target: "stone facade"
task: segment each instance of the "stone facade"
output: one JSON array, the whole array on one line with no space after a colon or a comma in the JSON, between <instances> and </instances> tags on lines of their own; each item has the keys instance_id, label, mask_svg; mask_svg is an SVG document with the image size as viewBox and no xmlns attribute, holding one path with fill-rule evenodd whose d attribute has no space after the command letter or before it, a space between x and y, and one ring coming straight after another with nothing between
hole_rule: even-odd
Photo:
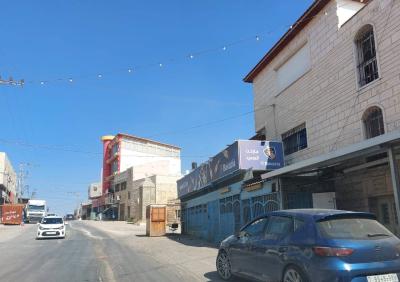
<instances>
[{"instance_id":1,"label":"stone facade","mask_svg":"<svg viewBox=\"0 0 400 282\"><path fill-rule=\"evenodd\" d=\"M119 220L131 220L135 222L145 222L146 208L149 204L167 204L171 201L177 198L177 186L176 182L179 177L177 176L154 175L140 179L134 179L134 168L130 168L117 176L114 181L114 186L119 185L119 191L115 191L115 199L118 198ZM120 187L126 187L122 191Z\"/></svg>"}]
</instances>

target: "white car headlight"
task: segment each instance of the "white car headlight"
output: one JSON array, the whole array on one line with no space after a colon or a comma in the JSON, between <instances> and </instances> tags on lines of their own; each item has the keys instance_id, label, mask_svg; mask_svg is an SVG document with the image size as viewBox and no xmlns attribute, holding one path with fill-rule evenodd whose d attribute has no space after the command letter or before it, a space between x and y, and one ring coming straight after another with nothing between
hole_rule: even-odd
<instances>
[{"instance_id":1,"label":"white car headlight","mask_svg":"<svg viewBox=\"0 0 400 282\"><path fill-rule=\"evenodd\" d=\"M38 228L40 230L44 230L46 228L43 228L40 224Z\"/></svg>"}]
</instances>

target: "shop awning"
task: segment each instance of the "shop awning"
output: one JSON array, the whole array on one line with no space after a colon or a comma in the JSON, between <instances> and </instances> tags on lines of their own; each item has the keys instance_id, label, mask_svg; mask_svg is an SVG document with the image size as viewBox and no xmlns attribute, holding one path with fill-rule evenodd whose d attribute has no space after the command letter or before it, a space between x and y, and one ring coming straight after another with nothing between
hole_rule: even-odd
<instances>
[{"instance_id":1,"label":"shop awning","mask_svg":"<svg viewBox=\"0 0 400 282\"><path fill-rule=\"evenodd\" d=\"M357 157L371 155L381 153L387 151L388 146L400 141L400 131L395 131L354 144L329 153L298 162L270 172L268 172L262 175L262 179L268 179L289 174L300 173L311 169L315 169L329 167Z\"/></svg>"}]
</instances>

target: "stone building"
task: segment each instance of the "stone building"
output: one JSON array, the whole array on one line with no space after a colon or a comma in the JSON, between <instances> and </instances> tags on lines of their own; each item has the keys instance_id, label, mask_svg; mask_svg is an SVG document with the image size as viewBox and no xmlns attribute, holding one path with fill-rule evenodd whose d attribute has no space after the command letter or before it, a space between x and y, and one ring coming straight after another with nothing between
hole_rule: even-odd
<instances>
[{"instance_id":1,"label":"stone building","mask_svg":"<svg viewBox=\"0 0 400 282\"><path fill-rule=\"evenodd\" d=\"M316 0L250 72L243 80L253 84L256 134L253 138L282 141L284 145L286 167L262 175L264 181L274 181L278 183L283 199L282 208L325 207L373 212L384 225L399 234L399 219L398 148L400 136L400 2L395 0L356 1L352 0Z\"/></svg>"},{"instance_id":2,"label":"stone building","mask_svg":"<svg viewBox=\"0 0 400 282\"><path fill-rule=\"evenodd\" d=\"M115 136L107 136L103 137L104 155L103 162L102 201L93 201L93 207L99 206L106 218L122 220L132 220L136 222L145 220L145 213L146 205L151 204L167 204L168 201L177 198L177 189L176 180L181 176L181 171L180 148L152 140L135 136L120 133Z\"/></svg>"}]
</instances>

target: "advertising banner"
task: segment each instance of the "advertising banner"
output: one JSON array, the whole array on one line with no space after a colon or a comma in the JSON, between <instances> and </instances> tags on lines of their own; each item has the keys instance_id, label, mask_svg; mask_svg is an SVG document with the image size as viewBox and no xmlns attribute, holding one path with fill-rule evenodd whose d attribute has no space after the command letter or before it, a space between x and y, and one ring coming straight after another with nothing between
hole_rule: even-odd
<instances>
[{"instance_id":1,"label":"advertising banner","mask_svg":"<svg viewBox=\"0 0 400 282\"><path fill-rule=\"evenodd\" d=\"M258 170L272 170L280 168L284 166L283 150L282 143L269 141L244 140L240 140L227 147L227 148L212 158L207 162L202 164L187 175L177 181L178 191L178 196L180 197L187 194L204 188L210 185L214 182L239 170L245 170L249 169Z\"/></svg>"},{"instance_id":2,"label":"advertising banner","mask_svg":"<svg viewBox=\"0 0 400 282\"><path fill-rule=\"evenodd\" d=\"M239 140L240 156L240 169L248 169L252 168L254 170L273 170L281 168L284 166L283 146L281 142L269 141Z\"/></svg>"}]
</instances>

